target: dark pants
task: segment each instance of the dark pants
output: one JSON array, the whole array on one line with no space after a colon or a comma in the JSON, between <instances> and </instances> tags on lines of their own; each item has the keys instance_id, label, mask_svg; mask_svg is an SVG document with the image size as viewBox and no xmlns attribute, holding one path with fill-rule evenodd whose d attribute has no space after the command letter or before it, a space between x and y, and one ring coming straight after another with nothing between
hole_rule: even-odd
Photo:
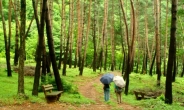
<instances>
[{"instance_id":1,"label":"dark pants","mask_svg":"<svg viewBox=\"0 0 184 110\"><path fill-rule=\"evenodd\" d=\"M110 90L111 89L108 88L104 89L104 100L107 101L109 100L110 96Z\"/></svg>"}]
</instances>

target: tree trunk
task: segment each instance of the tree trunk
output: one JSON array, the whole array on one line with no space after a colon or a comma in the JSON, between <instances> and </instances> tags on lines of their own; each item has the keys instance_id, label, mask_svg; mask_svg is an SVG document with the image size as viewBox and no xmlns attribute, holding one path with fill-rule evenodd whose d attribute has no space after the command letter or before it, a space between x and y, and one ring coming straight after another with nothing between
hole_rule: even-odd
<instances>
[{"instance_id":1,"label":"tree trunk","mask_svg":"<svg viewBox=\"0 0 184 110\"><path fill-rule=\"evenodd\" d=\"M176 29L177 13L177 0L172 0L171 15L171 24L170 39L170 43L169 52L168 61L167 72L165 86L166 86L165 89L165 103L168 104L172 104L173 100L172 95L172 76L174 59L175 53L176 55L175 51L176 45L175 47L176 43Z\"/></svg>"},{"instance_id":2,"label":"tree trunk","mask_svg":"<svg viewBox=\"0 0 184 110\"><path fill-rule=\"evenodd\" d=\"M184 75L184 55L182 55L182 71L180 76L183 77ZM184 36L184 28L182 24L182 22L179 16L179 19L178 19L181 25L181 27L183 31L182 32ZM184 5L183 8L184 10ZM183 42L182 43L183 45Z\"/></svg>"},{"instance_id":3,"label":"tree trunk","mask_svg":"<svg viewBox=\"0 0 184 110\"><path fill-rule=\"evenodd\" d=\"M104 70L107 70L107 64L108 52L108 44L107 43L108 41L106 36L105 45L105 47L104 58L105 56L104 61Z\"/></svg>"},{"instance_id":4,"label":"tree trunk","mask_svg":"<svg viewBox=\"0 0 184 110\"><path fill-rule=\"evenodd\" d=\"M53 11L53 4L54 0L48 0L48 5L50 17L51 23L51 28L53 25L53 14L54 16Z\"/></svg>"},{"instance_id":5,"label":"tree trunk","mask_svg":"<svg viewBox=\"0 0 184 110\"><path fill-rule=\"evenodd\" d=\"M182 68L181 77L183 77L184 75L184 54L182 57Z\"/></svg>"},{"instance_id":6,"label":"tree trunk","mask_svg":"<svg viewBox=\"0 0 184 110\"><path fill-rule=\"evenodd\" d=\"M43 43L44 45L44 28L45 14L46 4L47 6L46 1L43 1L43 3L41 7L42 7L42 11L41 11L42 13L41 14L40 23L39 23L37 11L37 4L35 4L35 0L32 0L33 7L34 11L34 15L37 22L36 21L37 25L38 35L39 36L38 45L36 51L37 49L36 65L34 78L34 82L33 86L32 95L38 96L38 91L40 75L41 61L42 58L41 58L43 51L44 47Z\"/></svg>"},{"instance_id":7,"label":"tree trunk","mask_svg":"<svg viewBox=\"0 0 184 110\"><path fill-rule=\"evenodd\" d=\"M160 39L159 24L159 20L160 22L159 17L159 1L157 0L155 0L155 11L156 9L155 22L156 22L155 25L155 31L156 45L156 66L157 80L157 86L160 86L161 72L161 65L160 50Z\"/></svg>"},{"instance_id":8,"label":"tree trunk","mask_svg":"<svg viewBox=\"0 0 184 110\"><path fill-rule=\"evenodd\" d=\"M19 7L18 3L19 5L19 0L14 0L14 7L15 21L16 28L15 37L15 50L14 54L15 52L14 57L14 66L17 66L18 65L19 51L19 30L20 28L18 19L18 15L19 11L18 12Z\"/></svg>"},{"instance_id":9,"label":"tree trunk","mask_svg":"<svg viewBox=\"0 0 184 110\"><path fill-rule=\"evenodd\" d=\"M125 36L127 39L127 45L129 45L129 44L128 35L129 37L128 32L128 25L126 19L126 15L124 9L123 2L124 1L120 0L121 7L123 16L123 18L125 25ZM124 71L128 72L127 71L128 66L127 68L128 63L126 63L127 65L126 66L126 70ZM124 78L124 80L127 76L127 73L125 73ZM122 67L122 74L124 70ZM124 58L126 58L125 55L124 53ZM123 61L127 61L128 62L126 59ZM127 56L128 56L128 55L127 54ZM128 60L128 57L127 58Z\"/></svg>"},{"instance_id":10,"label":"tree trunk","mask_svg":"<svg viewBox=\"0 0 184 110\"><path fill-rule=\"evenodd\" d=\"M78 23L77 21L78 25L78 29L77 42L77 55L76 53L77 57L77 62L78 60L77 64L78 62L79 72L81 68L81 66L82 62L81 64L82 58L82 30L83 32L82 28L83 30L82 26L83 28L82 14L81 13L82 11L81 6L82 8L81 4L81 0L77 0L77 17Z\"/></svg>"},{"instance_id":11,"label":"tree trunk","mask_svg":"<svg viewBox=\"0 0 184 110\"><path fill-rule=\"evenodd\" d=\"M7 40L6 26L3 12L2 8L3 10L2 5L2 1L0 1L1 2L0 5L0 12L2 20L3 29L4 35L5 50L6 58L6 64L8 72L7 70L7 76L10 77L12 76L11 70L10 57L10 43L11 29L11 23L10 25L11 20L10 16L12 15L9 15L9 35ZM9 8L11 8L11 5L10 7L11 4L9 4ZM11 14L11 11L8 13Z\"/></svg>"},{"instance_id":12,"label":"tree trunk","mask_svg":"<svg viewBox=\"0 0 184 110\"><path fill-rule=\"evenodd\" d=\"M166 57L167 47L167 43L168 31L167 26L168 28L168 9L169 11L168 6L168 0L167 0L166 11L166 19L165 23L166 21L165 30L165 40L164 44L165 42L164 47L164 67L163 74L165 77L167 72L166 69Z\"/></svg>"},{"instance_id":13,"label":"tree trunk","mask_svg":"<svg viewBox=\"0 0 184 110\"><path fill-rule=\"evenodd\" d=\"M98 57L101 59L99 59L100 65L100 71L102 70L103 64L104 66L104 70L106 70L106 64L105 49L105 42L108 42L106 41L105 41L107 36L107 26L108 12L108 1L106 0L104 2L104 17L103 21L102 34L101 45L100 56L102 57ZM104 63L103 62L104 60Z\"/></svg>"},{"instance_id":14,"label":"tree trunk","mask_svg":"<svg viewBox=\"0 0 184 110\"><path fill-rule=\"evenodd\" d=\"M61 22L61 30L60 43L60 54L58 66L58 69L61 69L61 64L63 60L62 55L63 57L63 40L65 36L65 0L62 0L62 4L61 17L62 21Z\"/></svg>"},{"instance_id":15,"label":"tree trunk","mask_svg":"<svg viewBox=\"0 0 184 110\"><path fill-rule=\"evenodd\" d=\"M114 30L114 1L112 0L112 4L111 17L111 71L114 71L115 67L115 46L114 33L115 35Z\"/></svg>"},{"instance_id":16,"label":"tree trunk","mask_svg":"<svg viewBox=\"0 0 184 110\"><path fill-rule=\"evenodd\" d=\"M88 19L87 29L86 34L86 40L84 50L84 54L82 60L82 65L80 73L80 75L82 75L84 67L85 60L86 58L86 54L88 43L88 39L90 27L91 19L90 20L91 16L91 2L92 4L91 0L90 1L89 6Z\"/></svg>"},{"instance_id":17,"label":"tree trunk","mask_svg":"<svg viewBox=\"0 0 184 110\"><path fill-rule=\"evenodd\" d=\"M12 4L11 0L9 0L9 13L8 17L9 29L8 41L6 42L8 42L7 47L6 55L7 59L6 57L7 67L7 69L8 75L6 75L11 77L12 75L11 69L10 58L10 52L11 38L12 35L11 30L11 26L12 28L11 24L12 18L11 19L12 11Z\"/></svg>"},{"instance_id":18,"label":"tree trunk","mask_svg":"<svg viewBox=\"0 0 184 110\"><path fill-rule=\"evenodd\" d=\"M127 40L128 50L128 56L127 65L126 72L125 77L124 75L126 81L125 90L125 94L128 95L129 81L129 74L131 73L131 69L133 61L134 48L135 32L135 18L134 7L133 2L134 1L130 0L131 6L131 10L132 14L131 19L132 17L132 26L131 24L132 29L132 33L131 46L129 43L129 39L130 39L128 35L128 25L127 25L125 13L123 8L123 4L122 0L120 0L122 12L123 13L123 17L125 25L126 33Z\"/></svg>"},{"instance_id":19,"label":"tree trunk","mask_svg":"<svg viewBox=\"0 0 184 110\"><path fill-rule=\"evenodd\" d=\"M96 18L97 20L96 15L97 14L96 7L96 0L94 0L94 12L93 25L93 46L94 50L93 55L93 71L96 72L96 70L97 64L96 66L97 62L97 56L96 43L96 30L97 32L96 27Z\"/></svg>"},{"instance_id":20,"label":"tree trunk","mask_svg":"<svg viewBox=\"0 0 184 110\"><path fill-rule=\"evenodd\" d=\"M50 60L46 58L48 58L47 55L45 43L45 39L43 35L43 39L41 39L42 41L41 45L43 46L41 46L42 50L39 51L42 51L42 55L41 60L42 58L42 65L41 63L42 67L42 69L41 76L42 74L41 78L41 82L45 82L46 81L45 77L46 79L46 75L47 73L51 74L50 71L50 66L48 66L49 64L50 63L46 61ZM42 22L41 19L40 21ZM44 18L43 19L44 21Z\"/></svg>"},{"instance_id":21,"label":"tree trunk","mask_svg":"<svg viewBox=\"0 0 184 110\"><path fill-rule=\"evenodd\" d=\"M155 60L156 56L156 50L155 53L150 66L149 75L152 76L153 75L152 72Z\"/></svg>"},{"instance_id":22,"label":"tree trunk","mask_svg":"<svg viewBox=\"0 0 184 110\"><path fill-rule=\"evenodd\" d=\"M63 70L62 75L65 76L66 76L66 71L68 59L69 43L70 42L69 39L70 41L71 29L70 31L71 27L71 17L69 17L69 21L68 34L66 39L66 43L65 47L64 51L65 49L64 54L63 66ZM69 13L71 10L71 8L69 8ZM63 6L65 6L64 4ZM70 4L70 6L71 6L71 5Z\"/></svg>"},{"instance_id":23,"label":"tree trunk","mask_svg":"<svg viewBox=\"0 0 184 110\"><path fill-rule=\"evenodd\" d=\"M69 49L69 68L73 67L72 66L72 56L73 44L72 46L73 40L73 28L74 14L74 9L73 11L74 7L73 0L71 0L70 3L70 21L71 19L70 26L71 24L70 28L71 32L70 31L70 36Z\"/></svg>"},{"instance_id":24,"label":"tree trunk","mask_svg":"<svg viewBox=\"0 0 184 110\"><path fill-rule=\"evenodd\" d=\"M173 46L175 46L174 49L174 55L173 68L173 72L172 75L173 73L172 78L172 82L175 82L177 71L176 56L176 44Z\"/></svg>"},{"instance_id":25,"label":"tree trunk","mask_svg":"<svg viewBox=\"0 0 184 110\"><path fill-rule=\"evenodd\" d=\"M75 53L74 66L75 69L77 66L78 59L77 58L77 51L76 49Z\"/></svg>"},{"instance_id":26,"label":"tree trunk","mask_svg":"<svg viewBox=\"0 0 184 110\"><path fill-rule=\"evenodd\" d=\"M26 20L26 0L21 0L21 11L20 16L21 20L20 35L20 49L19 54L20 52L19 64L18 79L18 95L23 95L25 94L24 89L24 68L25 52L25 36Z\"/></svg>"},{"instance_id":27,"label":"tree trunk","mask_svg":"<svg viewBox=\"0 0 184 110\"><path fill-rule=\"evenodd\" d=\"M147 69L146 68L146 52L144 52L143 58L142 71L141 73L144 74L146 74ZM145 48L146 48L146 47L145 46ZM145 49L145 51L146 51L146 50Z\"/></svg>"},{"instance_id":28,"label":"tree trunk","mask_svg":"<svg viewBox=\"0 0 184 110\"><path fill-rule=\"evenodd\" d=\"M50 16L48 11L48 7L46 4L46 15L45 19L46 25L47 41L49 48L49 52L52 64L52 66L54 73L56 83L58 91L59 90L63 90L63 84L62 84L58 68L57 67L56 59L55 54L54 45L53 40L54 42L52 34ZM46 1L47 3L47 0Z\"/></svg>"},{"instance_id":29,"label":"tree trunk","mask_svg":"<svg viewBox=\"0 0 184 110\"><path fill-rule=\"evenodd\" d=\"M123 35L123 30L122 32L123 28L121 27L120 28L120 33L121 39L122 53L123 56L122 61L122 76L124 74L125 70L126 56L125 47L124 43L125 43ZM120 15L120 25L122 26L122 19L121 21L122 17L121 12L119 13Z\"/></svg>"},{"instance_id":30,"label":"tree trunk","mask_svg":"<svg viewBox=\"0 0 184 110\"><path fill-rule=\"evenodd\" d=\"M71 32L68 32L67 39L66 38L67 41L65 50L64 55L63 68L62 75L65 76L66 76L66 71L68 58L68 54L69 46L69 42L70 34L69 33Z\"/></svg>"},{"instance_id":31,"label":"tree trunk","mask_svg":"<svg viewBox=\"0 0 184 110\"><path fill-rule=\"evenodd\" d=\"M86 13L85 0L84 0L81 6L81 11L82 9L81 13L82 11L81 18L81 24L82 28L81 31L82 29L81 36L81 46L79 54L80 52L80 58L78 59L81 59L79 63L79 75L82 76L83 70L83 63L82 65L83 61L84 54L83 51L83 46L82 45L86 43L86 39L84 33L85 32L84 29L86 18L85 20L86 16Z\"/></svg>"},{"instance_id":32,"label":"tree trunk","mask_svg":"<svg viewBox=\"0 0 184 110\"><path fill-rule=\"evenodd\" d=\"M132 27L131 25L132 29L132 34L131 45L128 45L128 61L127 65L128 63L126 71L127 73L126 81L125 90L125 94L128 95L129 81L129 75L131 72L132 67L133 63L134 51L134 47L135 33L135 25L136 21L135 23L135 18L134 7L133 2L134 1L130 0L131 5L131 9L132 17L131 15L132 19Z\"/></svg>"},{"instance_id":33,"label":"tree trunk","mask_svg":"<svg viewBox=\"0 0 184 110\"><path fill-rule=\"evenodd\" d=\"M150 66L151 64L151 57L152 59L150 50L149 46L148 33L149 33L148 30L148 17L147 16L149 15L147 15L148 1L146 0L147 4L146 2L145 13L145 30L146 42L145 40L146 44L146 51L145 49L146 53L146 58L148 58L150 62ZM147 59L146 61L146 74L147 72Z\"/></svg>"}]
</instances>

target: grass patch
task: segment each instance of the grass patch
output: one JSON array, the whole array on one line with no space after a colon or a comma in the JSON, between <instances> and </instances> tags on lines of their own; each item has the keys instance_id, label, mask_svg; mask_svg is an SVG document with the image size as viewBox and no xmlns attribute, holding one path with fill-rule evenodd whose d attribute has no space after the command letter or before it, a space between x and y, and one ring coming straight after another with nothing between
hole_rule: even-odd
<instances>
[{"instance_id":1,"label":"grass patch","mask_svg":"<svg viewBox=\"0 0 184 110\"><path fill-rule=\"evenodd\" d=\"M130 73L130 80L129 93L127 96L123 94L123 100L127 103L137 106L141 106L145 110L180 110L184 109L184 107L180 105L184 99L184 95L182 95L184 91L183 92L184 87L183 86L184 82L182 78L177 77L176 80L177 81L173 83L173 103L172 105L168 105L164 103L165 95L164 97L165 87L165 77L161 77L161 85L160 87L156 86L157 78L157 76L155 75L151 77L152 76L139 74L132 73L131 75ZM160 96L155 99L149 99L141 100L139 101L135 100L135 97L133 91L139 89L148 89L154 91L160 91L164 92ZM182 99L182 101L181 100L179 101L178 99ZM178 92L179 91L181 92Z\"/></svg>"},{"instance_id":2,"label":"grass patch","mask_svg":"<svg viewBox=\"0 0 184 110\"><path fill-rule=\"evenodd\" d=\"M21 98L17 95L18 87L18 73L12 72L12 77L7 77L7 74L5 68L6 66L4 65L0 70L1 92L0 90L0 106L6 105L21 104L27 101L34 103L46 103L45 97L41 89L41 87L40 85L39 91L39 95L37 96L32 96L32 92L34 77L32 76L25 76L24 79L25 83L24 81L25 92L27 99ZM60 100L61 102L75 104L88 104L93 103L95 102L91 100L87 98L86 98L79 93L77 85L73 84L77 81L81 82L85 80L87 78L96 77L98 74L91 71L93 70L86 68L85 67L83 76L80 76L78 75L79 73L77 68L70 68L72 69L67 69L67 73L66 76L64 76L60 75L63 83L64 88L64 92L61 97ZM46 80L45 84L51 83L55 83L55 81L54 77L46 77L47 81ZM62 70L60 70L60 73L62 73ZM40 84L41 85L45 83Z\"/></svg>"},{"instance_id":3,"label":"grass patch","mask_svg":"<svg viewBox=\"0 0 184 110\"><path fill-rule=\"evenodd\" d=\"M172 105L168 105L164 103L165 98L164 94L165 90L165 77L161 77L161 85L160 87L156 86L157 78L156 74L152 76L133 73L131 75L130 73L130 78L129 91L128 95L125 95L123 91L122 96L122 101L126 103L134 106L138 106L142 108L144 110L183 110L184 108L184 107L180 105L183 104L184 100L184 82L183 78L179 78L179 77L176 78L176 82L173 83L173 103ZM160 96L155 99L149 99L141 100L137 101L135 96L133 92L134 90L138 90L140 89L144 90L145 89L155 91L160 91L164 92ZM116 102L116 96L114 92L114 86L113 81L110 86L110 101L109 101L106 103L112 106L114 110L121 110L121 108L118 108ZM103 84L99 85L95 84L94 86L96 87L97 91L103 94ZM102 94L101 100L104 101L103 96Z\"/></svg>"},{"instance_id":4,"label":"grass patch","mask_svg":"<svg viewBox=\"0 0 184 110\"><path fill-rule=\"evenodd\" d=\"M161 76L161 86L159 87L156 86L157 79L157 75L150 76L146 74L147 75L132 73L130 75L129 93L128 95L122 94L122 101L128 104L136 106L140 106L143 110L180 110L184 109L184 107L180 105L184 103L184 82L183 78L178 77L176 78L176 82L172 83L173 85L173 103L172 105L168 105L164 103L165 95L164 97L165 87L165 77ZM14 72L12 73L12 77L7 77L6 69L6 67L1 61L0 66L1 66L0 71L1 90L0 93L0 106L6 105L21 104L28 101L32 103L46 103L45 97L41 89L38 96L32 96L32 92L34 77L30 76L25 76L25 93L27 97L26 99L18 97L17 95L18 87L18 74ZM91 70L93 69L86 68L84 69L83 76L79 76L79 73L78 68L67 68L67 72L65 77L60 74L62 81L64 85L64 92L61 97L59 101L63 103L76 104L74 105L86 104L90 104L88 105L95 103L94 101L87 98L81 95L78 91L78 86L80 86L75 84L84 82L89 79L97 77L100 73L98 70L96 73ZM133 91L138 89L148 89L154 91L163 91L162 95L155 99L149 99L137 101L133 92ZM114 92L114 86L113 82L110 86L110 101L106 102L104 102L105 103L109 105L114 109L112 110L123 110L120 108L118 108L116 100L116 96ZM95 87L97 91L101 93L100 99L102 102L104 101L103 90L103 84L95 83L93 86ZM54 77L46 77L47 81L47 82L44 83L55 83L54 81ZM62 70L60 70L60 73L62 73Z\"/></svg>"}]
</instances>

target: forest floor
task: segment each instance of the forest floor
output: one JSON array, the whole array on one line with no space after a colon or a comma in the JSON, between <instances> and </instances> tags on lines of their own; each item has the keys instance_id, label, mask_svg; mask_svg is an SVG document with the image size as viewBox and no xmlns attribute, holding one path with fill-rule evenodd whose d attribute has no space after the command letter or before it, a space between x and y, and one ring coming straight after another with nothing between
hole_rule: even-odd
<instances>
[{"instance_id":1,"label":"forest floor","mask_svg":"<svg viewBox=\"0 0 184 110\"><path fill-rule=\"evenodd\" d=\"M104 102L103 97L103 92L101 92L97 91L94 85L100 85L101 83L99 79L100 79L101 75L100 75L97 77L83 80L85 81L83 82L74 82L78 85L79 89L79 92L84 96L94 101L95 102L94 104L90 104L78 105L78 106L70 104L58 102L52 103L46 104L48 103L34 103L28 102L18 105L11 105L0 107L1 110L51 110L49 109L56 110L110 110L114 107ZM116 108L119 108L125 110L141 110L141 108L139 107L133 106L128 104L123 101L123 97L122 99L122 103L118 104L117 104ZM116 102L116 97L110 97L110 101L111 100ZM115 75L119 74L121 73L115 72L112 73ZM61 97L62 99L62 96Z\"/></svg>"}]
</instances>

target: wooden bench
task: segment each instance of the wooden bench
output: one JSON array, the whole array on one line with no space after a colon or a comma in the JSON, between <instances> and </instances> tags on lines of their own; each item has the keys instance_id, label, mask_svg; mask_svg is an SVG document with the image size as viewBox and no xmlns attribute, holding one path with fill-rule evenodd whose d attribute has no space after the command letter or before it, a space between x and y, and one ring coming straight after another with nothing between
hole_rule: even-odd
<instances>
[{"instance_id":1,"label":"wooden bench","mask_svg":"<svg viewBox=\"0 0 184 110\"><path fill-rule=\"evenodd\" d=\"M49 102L53 102L58 101L61 95L61 93L64 91L53 91L53 87L54 88L52 84L48 84L46 85L42 85L42 89L44 93L45 97L48 103Z\"/></svg>"}]
</instances>

